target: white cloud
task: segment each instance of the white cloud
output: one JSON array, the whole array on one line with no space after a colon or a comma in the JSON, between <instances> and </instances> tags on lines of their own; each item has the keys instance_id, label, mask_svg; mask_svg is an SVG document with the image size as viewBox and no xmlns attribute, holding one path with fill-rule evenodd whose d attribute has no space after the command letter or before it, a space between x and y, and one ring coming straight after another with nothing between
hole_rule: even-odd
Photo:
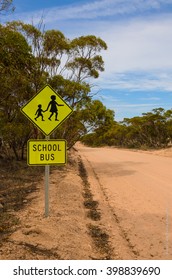
<instances>
[{"instance_id":1,"label":"white cloud","mask_svg":"<svg viewBox=\"0 0 172 280\"><path fill-rule=\"evenodd\" d=\"M150 10L158 9L162 6L160 5L167 3L167 2L172 3L172 1L165 1L163 2L159 0L124 0L104 0L100 1L96 1L86 4L75 5L68 7L62 7L54 8L48 11L47 9L48 14L47 21L51 21L52 20L52 16L63 20L74 19L93 19L103 17L121 15L129 15L138 12L142 12Z\"/></svg>"},{"instance_id":2,"label":"white cloud","mask_svg":"<svg viewBox=\"0 0 172 280\"><path fill-rule=\"evenodd\" d=\"M137 71L136 74L133 70L132 74L132 76L130 72L126 72L121 74L119 73L115 73L115 72L108 77L106 73L105 72L105 77L99 79L99 84L100 82L101 87L112 90L117 90L117 89L133 91L172 91L172 73L167 71L164 75L160 73L160 74L155 72L151 73L150 70L148 73L142 72L141 71L139 76L137 76ZM150 74L153 74L153 78L152 75Z\"/></svg>"},{"instance_id":3,"label":"white cloud","mask_svg":"<svg viewBox=\"0 0 172 280\"><path fill-rule=\"evenodd\" d=\"M114 107L118 108L118 107L122 108L120 107L125 108L132 108L145 107L143 108L148 107L153 107L158 106L160 105L156 103L154 104L147 104L149 103L144 104L140 103L142 104L136 103L138 104L121 104L123 105L119 104L118 106L118 104Z\"/></svg>"},{"instance_id":4,"label":"white cloud","mask_svg":"<svg viewBox=\"0 0 172 280\"><path fill-rule=\"evenodd\" d=\"M146 98L140 98L140 100L147 101L158 101L162 99L158 97L148 97Z\"/></svg>"},{"instance_id":5,"label":"white cloud","mask_svg":"<svg viewBox=\"0 0 172 280\"><path fill-rule=\"evenodd\" d=\"M142 17L142 12L149 11L160 11L163 6L172 4L172 0L103 0L71 5L54 7L54 8L37 11L31 13L15 14L16 19L20 19L29 22L33 21L34 23L39 22L42 15L45 17L44 22L50 28L55 28L59 29L61 25L66 32L65 35L71 38L87 34L95 34L105 40L108 46L108 50L102 53L105 64L105 72L101 74L97 82L102 87L108 89L115 89L119 88L133 90L153 90L158 89L172 91L172 77L171 73L172 65L172 19L171 14L164 14L153 16ZM150 76L145 76L144 72L151 73L155 73L153 80ZM127 79L129 72L135 73L136 77L131 77ZM144 75L137 76L137 72L142 72ZM127 16L135 14L135 17L128 18ZM114 16L123 16L117 20Z\"/></svg>"},{"instance_id":6,"label":"white cloud","mask_svg":"<svg viewBox=\"0 0 172 280\"><path fill-rule=\"evenodd\" d=\"M123 25L118 24L114 23L109 24L109 28L106 32L102 32L102 36L107 43L109 47L108 52L104 53L104 57L106 65L106 73L111 73L112 71L117 72L137 70L146 70L170 68L172 67L172 31L171 27L172 23L172 18L161 18L149 19L139 19L132 21L123 23Z\"/></svg>"},{"instance_id":7,"label":"white cloud","mask_svg":"<svg viewBox=\"0 0 172 280\"><path fill-rule=\"evenodd\" d=\"M131 21L127 21L122 24L111 23L106 31L98 32L98 35L104 39L108 46L108 51L104 52L103 56L105 63L105 72L102 73L99 80L103 87L111 89L121 88L126 89L126 88L136 90L140 89L147 90L153 90L158 89L172 91L172 28L171 30L172 20L171 16L142 19L136 19ZM133 77L127 78L129 73L133 73ZM137 73L141 73L144 75L137 76Z\"/></svg>"},{"instance_id":8,"label":"white cloud","mask_svg":"<svg viewBox=\"0 0 172 280\"><path fill-rule=\"evenodd\" d=\"M117 16L126 15L126 16L135 14L140 14L146 11L158 11L167 5L172 5L172 0L113 0L103 0L99 1L97 0L95 1L88 1L85 3L83 2L75 4L60 6L60 5L50 8L41 9L36 11L33 11L29 13L15 13L15 17L25 21L27 21L32 18L36 21L39 21L41 16L45 14L45 22L54 22L54 20L65 20L78 19L76 20L83 19L96 19L102 17Z\"/></svg>"},{"instance_id":9,"label":"white cloud","mask_svg":"<svg viewBox=\"0 0 172 280\"><path fill-rule=\"evenodd\" d=\"M129 118L137 116L141 116L143 112L144 113L149 112L156 108L162 107L166 109L171 109L172 106L169 106L169 104L153 103L148 103L128 104L121 102L122 103L115 104L111 106L108 107L113 110L114 110L115 114L115 120L118 121L122 121L124 117L127 118L127 117Z\"/></svg>"}]
</instances>

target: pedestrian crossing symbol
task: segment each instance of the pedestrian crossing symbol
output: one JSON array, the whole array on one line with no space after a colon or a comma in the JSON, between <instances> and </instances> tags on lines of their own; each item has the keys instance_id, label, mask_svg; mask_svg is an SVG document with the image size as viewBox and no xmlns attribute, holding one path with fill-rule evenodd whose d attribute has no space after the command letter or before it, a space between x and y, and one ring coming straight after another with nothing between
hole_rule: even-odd
<instances>
[{"instance_id":1,"label":"pedestrian crossing symbol","mask_svg":"<svg viewBox=\"0 0 172 280\"><path fill-rule=\"evenodd\" d=\"M61 96L54 91L49 85L47 85L42 89L27 102L21 109L22 113L47 136L49 135L58 127L70 116L73 111L71 107L63 100Z\"/></svg>"}]
</instances>

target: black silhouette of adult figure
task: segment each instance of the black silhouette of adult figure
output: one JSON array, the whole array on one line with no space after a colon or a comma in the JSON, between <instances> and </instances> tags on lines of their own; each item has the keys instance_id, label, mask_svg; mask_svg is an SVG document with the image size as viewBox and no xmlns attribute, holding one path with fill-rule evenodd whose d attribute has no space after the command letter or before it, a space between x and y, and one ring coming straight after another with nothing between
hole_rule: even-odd
<instances>
[{"instance_id":1,"label":"black silhouette of adult figure","mask_svg":"<svg viewBox=\"0 0 172 280\"><path fill-rule=\"evenodd\" d=\"M58 115L58 107L56 106L64 106L63 104L59 104L54 100L56 100L56 96L54 95L52 95L51 98L51 100L48 105L46 110L44 111L48 111L48 110L50 106L50 110L51 114L48 119L51 120L51 118L55 113L55 121L58 121L57 117Z\"/></svg>"}]
</instances>

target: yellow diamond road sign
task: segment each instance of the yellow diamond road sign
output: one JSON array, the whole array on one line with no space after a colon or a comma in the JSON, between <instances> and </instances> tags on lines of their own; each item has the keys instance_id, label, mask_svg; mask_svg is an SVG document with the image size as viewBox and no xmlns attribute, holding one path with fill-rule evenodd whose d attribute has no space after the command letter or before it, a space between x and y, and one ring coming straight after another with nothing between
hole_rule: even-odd
<instances>
[{"instance_id":1,"label":"yellow diamond road sign","mask_svg":"<svg viewBox=\"0 0 172 280\"><path fill-rule=\"evenodd\" d=\"M61 96L54 91L49 85L47 85L42 89L27 102L21 109L22 113L33 123L47 136L49 135L60 125L68 118L73 111L71 107L63 100Z\"/></svg>"},{"instance_id":2,"label":"yellow diamond road sign","mask_svg":"<svg viewBox=\"0 0 172 280\"><path fill-rule=\"evenodd\" d=\"M67 158L66 151L66 140L29 140L27 143L27 159L28 165L62 165L66 164L66 156Z\"/></svg>"}]
</instances>

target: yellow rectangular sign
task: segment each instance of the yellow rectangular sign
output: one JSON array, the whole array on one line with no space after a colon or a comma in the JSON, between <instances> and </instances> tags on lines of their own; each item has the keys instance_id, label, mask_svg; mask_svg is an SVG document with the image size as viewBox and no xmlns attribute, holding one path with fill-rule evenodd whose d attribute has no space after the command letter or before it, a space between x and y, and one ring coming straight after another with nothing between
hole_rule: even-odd
<instances>
[{"instance_id":1,"label":"yellow rectangular sign","mask_svg":"<svg viewBox=\"0 0 172 280\"><path fill-rule=\"evenodd\" d=\"M66 146L67 146L66 140L29 140L27 143L27 161L28 165L62 165L66 164L67 154L66 150L67 150Z\"/></svg>"}]
</instances>

